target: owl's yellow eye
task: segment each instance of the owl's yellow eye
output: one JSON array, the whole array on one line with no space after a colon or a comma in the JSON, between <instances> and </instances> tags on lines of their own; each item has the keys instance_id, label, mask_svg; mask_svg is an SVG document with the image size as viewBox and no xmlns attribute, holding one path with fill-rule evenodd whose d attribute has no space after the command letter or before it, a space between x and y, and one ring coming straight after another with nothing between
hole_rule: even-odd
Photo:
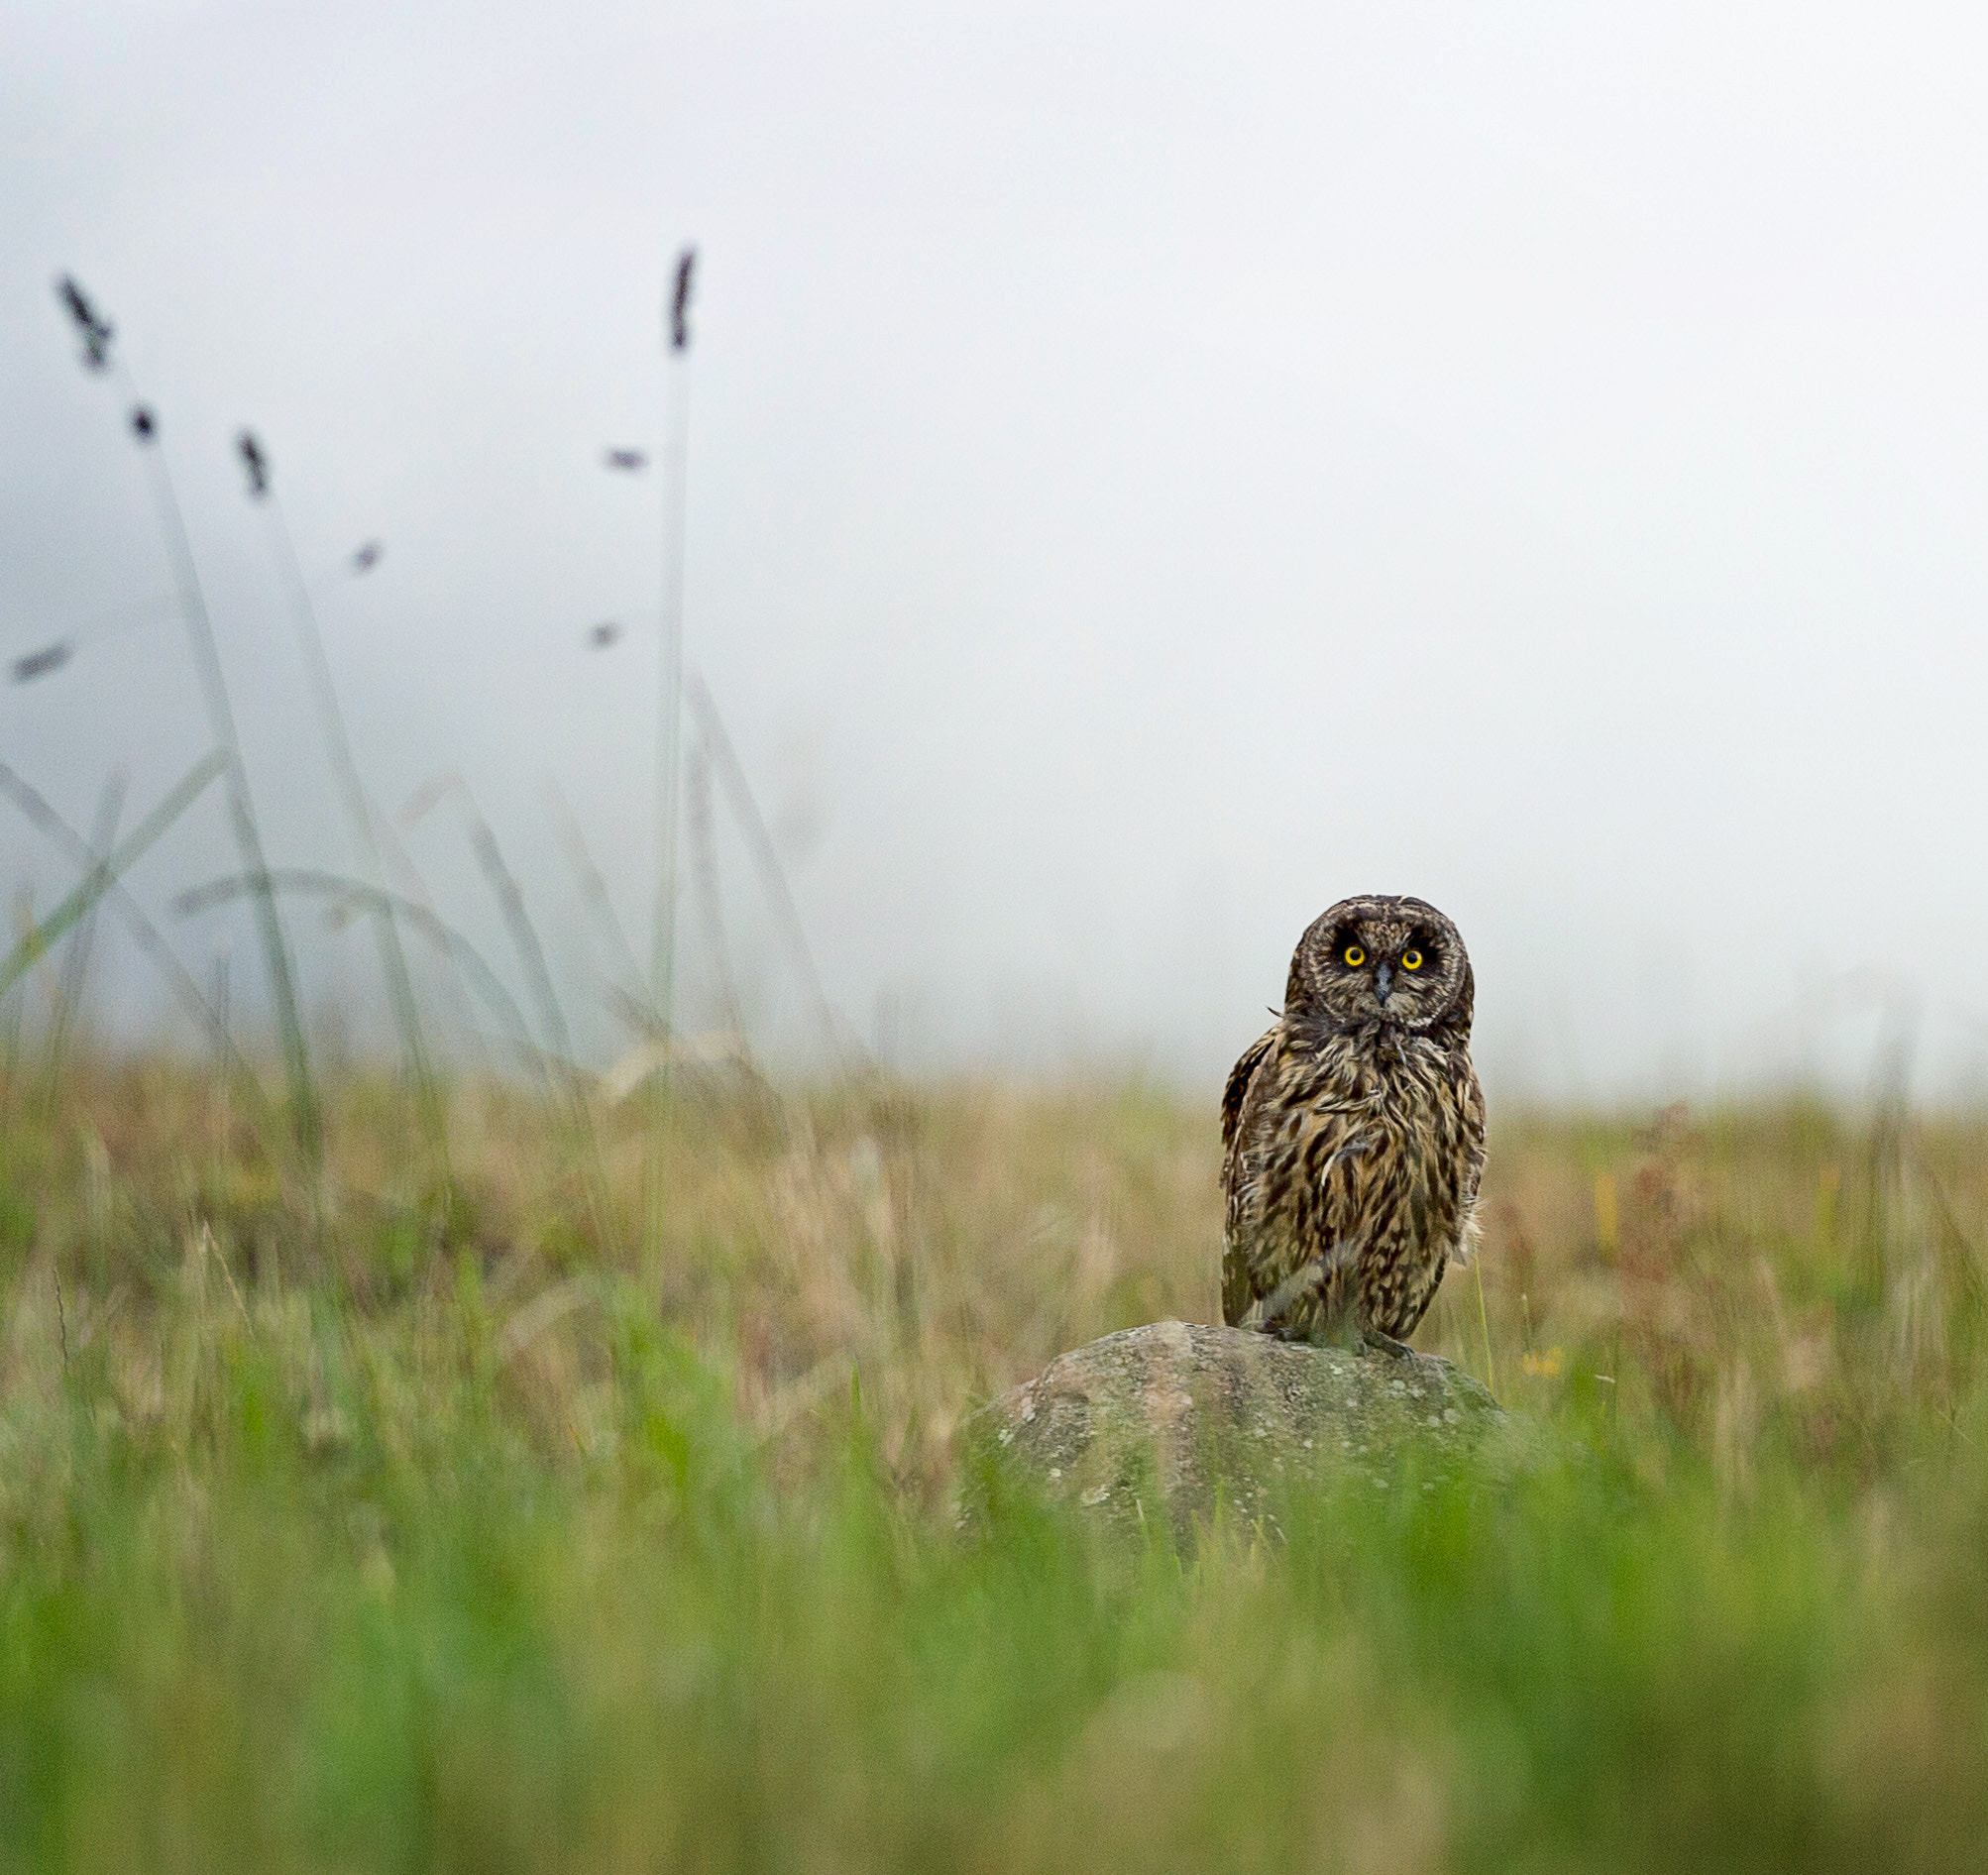
<instances>
[{"instance_id":1,"label":"owl's yellow eye","mask_svg":"<svg viewBox=\"0 0 1988 1875\"><path fill-rule=\"evenodd\" d=\"M1349 944L1343 954L1343 960L1349 968L1359 968L1366 960L1366 953L1360 944Z\"/></svg>"},{"instance_id":2,"label":"owl's yellow eye","mask_svg":"<svg viewBox=\"0 0 1988 1875\"><path fill-rule=\"evenodd\" d=\"M1416 949L1409 949L1402 954L1400 961L1404 970L1412 971L1419 970L1423 961L1422 953Z\"/></svg>"}]
</instances>

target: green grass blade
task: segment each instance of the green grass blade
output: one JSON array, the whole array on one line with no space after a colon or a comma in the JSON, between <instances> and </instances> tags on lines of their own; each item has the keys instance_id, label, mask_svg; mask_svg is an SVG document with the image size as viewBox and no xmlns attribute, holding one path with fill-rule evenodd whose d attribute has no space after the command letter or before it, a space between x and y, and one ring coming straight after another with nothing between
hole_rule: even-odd
<instances>
[{"instance_id":1,"label":"green grass blade","mask_svg":"<svg viewBox=\"0 0 1988 1875\"><path fill-rule=\"evenodd\" d=\"M118 843L52 913L19 940L0 966L0 996L4 996L49 948L83 919L114 882L170 827L227 766L226 754L216 749L201 758L124 840Z\"/></svg>"}]
</instances>

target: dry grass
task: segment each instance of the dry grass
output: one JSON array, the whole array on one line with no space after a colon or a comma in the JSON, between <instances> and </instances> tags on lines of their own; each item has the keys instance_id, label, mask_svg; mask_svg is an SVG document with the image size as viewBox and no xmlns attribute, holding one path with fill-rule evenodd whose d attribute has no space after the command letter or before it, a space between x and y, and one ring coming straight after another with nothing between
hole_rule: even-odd
<instances>
[{"instance_id":1,"label":"dry grass","mask_svg":"<svg viewBox=\"0 0 1988 1875\"><path fill-rule=\"evenodd\" d=\"M1218 1146L1211 1113L1140 1083L1039 1087L978 1081L922 1089L877 1082L787 1098L744 1078L685 1090L669 1117L667 1235L642 1249L640 1101L592 1112L609 1194L601 1214L544 1107L500 1082L459 1088L450 1112L451 1195L428 1190L390 1086L350 1082L333 1112L324 1177L311 1189L269 1159L218 1081L155 1062L75 1077L52 1127L21 1111L7 1143L14 1206L34 1192L33 1253L14 1269L14 1342L62 1282L85 1342L100 1318L142 1339L149 1309L205 1235L213 1267L259 1302L328 1283L362 1310L454 1294L467 1259L526 1388L543 1386L550 1423L575 1416L561 1388L583 1371L591 1297L607 1277L632 1282L732 1377L742 1425L806 1460L810 1405L859 1384L896 1476L928 1496L944 1479L959 1415L1081 1340L1155 1318L1215 1319L1219 1253ZM1486 1195L1482 1316L1475 1270L1452 1270L1417 1339L1536 1412L1575 1396L1680 1437L1743 1484L1749 1454L1769 1434L1815 1464L1881 1457L1905 1417L1955 1411L1975 1371L1988 1214L1988 1130L1965 1122L1897 1124L1813 1108L1697 1116L1678 1106L1637 1122L1518 1116L1494 1133Z\"/></svg>"},{"instance_id":2,"label":"dry grass","mask_svg":"<svg viewBox=\"0 0 1988 1875\"><path fill-rule=\"evenodd\" d=\"M1217 1528L1195 1558L1111 1556L1018 1504L965 1544L947 1516L960 1415L1076 1341L1137 1320L1212 1312L1219 1228L1214 1112L1147 1086L856 1085L783 1098L746 1079L685 1090L669 1114L667 1235L642 1247L643 1114L596 1105L604 1207L557 1117L509 1086L462 1085L448 1103L452 1189L438 1194L392 1087L358 1078L332 1090L322 1184L276 1163L209 1075L157 1061L78 1072L54 1118L9 1087L0 1148L0 1866L590 1867L1556 1867L1972 1865L1988 1780L1988 1402L1979 1380L1988 1128L1803 1110L1607 1120L1511 1116L1493 1137L1482 1314L1501 1390L1570 1454L1509 1490L1294 1505L1283 1551ZM1488 1356L1474 1277L1452 1274L1418 1341L1483 1376Z\"/></svg>"}]
</instances>

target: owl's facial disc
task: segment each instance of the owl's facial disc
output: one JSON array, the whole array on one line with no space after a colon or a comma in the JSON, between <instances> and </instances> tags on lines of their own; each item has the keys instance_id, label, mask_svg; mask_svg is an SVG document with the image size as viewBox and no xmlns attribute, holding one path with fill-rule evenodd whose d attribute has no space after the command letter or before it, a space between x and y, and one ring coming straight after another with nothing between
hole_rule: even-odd
<instances>
[{"instance_id":1,"label":"owl's facial disc","mask_svg":"<svg viewBox=\"0 0 1988 1875\"><path fill-rule=\"evenodd\" d=\"M1370 898L1343 902L1313 925L1294 956L1288 1006L1352 1025L1379 1023L1412 1032L1460 1019L1469 1030L1470 966L1450 922L1418 899Z\"/></svg>"}]
</instances>

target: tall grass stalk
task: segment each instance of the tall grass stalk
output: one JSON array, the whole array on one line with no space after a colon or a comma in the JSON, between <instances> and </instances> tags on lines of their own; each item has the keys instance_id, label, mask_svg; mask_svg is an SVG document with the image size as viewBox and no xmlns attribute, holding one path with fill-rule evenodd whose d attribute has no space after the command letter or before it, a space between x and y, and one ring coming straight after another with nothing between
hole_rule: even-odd
<instances>
[{"instance_id":1,"label":"tall grass stalk","mask_svg":"<svg viewBox=\"0 0 1988 1875\"><path fill-rule=\"evenodd\" d=\"M798 977L810 1001L832 1064L846 1068L852 1048L837 1022L806 935L806 930L774 841L711 692L700 674L692 672L686 690L701 735L761 878L762 887Z\"/></svg>"},{"instance_id":2,"label":"tall grass stalk","mask_svg":"<svg viewBox=\"0 0 1988 1875\"><path fill-rule=\"evenodd\" d=\"M664 1156L669 1104L669 1048L674 1039L679 812L682 714L690 338L688 315L697 252L689 247L678 255L669 332L663 475L663 556L660 612L655 810L656 874L649 991L664 1047L646 1088L645 1240L651 1260L660 1260L665 1210Z\"/></svg>"},{"instance_id":3,"label":"tall grass stalk","mask_svg":"<svg viewBox=\"0 0 1988 1875\"><path fill-rule=\"evenodd\" d=\"M1473 1263L1486 1362L1488 1389L1495 1395L1496 1385L1483 1280L1482 1259L1474 1256Z\"/></svg>"},{"instance_id":4,"label":"tall grass stalk","mask_svg":"<svg viewBox=\"0 0 1988 1875\"><path fill-rule=\"evenodd\" d=\"M370 816L387 875L383 888L437 926L441 924L433 893L391 818L369 801ZM483 1038L475 1020L474 1001L462 969L452 951L445 948L438 953L443 965L439 984L449 1005L447 1016L453 1020L454 1032L468 1038L476 1048L483 1051ZM487 1050L480 1055L485 1066L493 1065ZM403 923L413 914L401 913Z\"/></svg>"},{"instance_id":5,"label":"tall grass stalk","mask_svg":"<svg viewBox=\"0 0 1988 1875\"><path fill-rule=\"evenodd\" d=\"M278 496L265 481L257 497L266 510L274 555L287 593L290 611L325 745L350 826L355 859L363 880L380 891L371 915L388 1001L437 1190L445 1193L449 1184L448 1149L441 1099L422 1031L421 1020L390 898L382 889L386 884L379 843L310 594Z\"/></svg>"},{"instance_id":6,"label":"tall grass stalk","mask_svg":"<svg viewBox=\"0 0 1988 1875\"><path fill-rule=\"evenodd\" d=\"M11 1116L19 1081L23 1043L24 1017L23 998L0 996L0 1120ZM32 897L26 884L18 888L10 907L10 922L17 944L26 940L36 928Z\"/></svg>"},{"instance_id":7,"label":"tall grass stalk","mask_svg":"<svg viewBox=\"0 0 1988 1875\"><path fill-rule=\"evenodd\" d=\"M456 797L475 855L503 917L538 1014L548 1060L560 1086L571 1137L584 1170L588 1200L604 1238L612 1234L598 1141L574 1053L570 1032L538 934L526 907L522 890L507 864L496 836L467 784L459 774L440 775L418 799L424 806L449 793Z\"/></svg>"},{"instance_id":8,"label":"tall grass stalk","mask_svg":"<svg viewBox=\"0 0 1988 1875\"><path fill-rule=\"evenodd\" d=\"M415 819L446 794L457 800L472 851L497 903L521 965L529 993L537 1009L542 1040L548 1058L572 1067L574 1058L570 1032L541 941L524 901L522 890L506 861L495 833L463 776L452 771L436 777L416 798Z\"/></svg>"},{"instance_id":9,"label":"tall grass stalk","mask_svg":"<svg viewBox=\"0 0 1988 1875\"><path fill-rule=\"evenodd\" d=\"M53 1121L59 1099L63 1061L86 994L96 924L101 908L101 899L88 910L70 939L63 965L55 1023L48 1043L44 1071L43 1109L46 1121ZM120 770L108 777L101 792L89 841L90 865L101 866L101 856L110 848L122 811L129 778Z\"/></svg>"},{"instance_id":10,"label":"tall grass stalk","mask_svg":"<svg viewBox=\"0 0 1988 1875\"><path fill-rule=\"evenodd\" d=\"M225 760L229 819L246 877L263 882L251 891L252 910L271 982L295 1140L308 1164L315 1165L322 1152L322 1117L298 1004L292 959L275 895L267 883L269 869L225 678L190 540L163 449L146 406L131 392L145 423L139 430L149 486L179 595L181 613L212 738ZM129 375L119 373L130 390Z\"/></svg>"},{"instance_id":11,"label":"tall grass stalk","mask_svg":"<svg viewBox=\"0 0 1988 1875\"><path fill-rule=\"evenodd\" d=\"M692 878L702 916L705 947L711 955L722 1029L728 1044L745 1059L747 1050L743 1013L731 967L723 916L713 811L713 759L706 739L700 738L693 750L688 770L687 826L690 836Z\"/></svg>"},{"instance_id":12,"label":"tall grass stalk","mask_svg":"<svg viewBox=\"0 0 1988 1875\"><path fill-rule=\"evenodd\" d=\"M594 857L577 817L555 778L549 775L543 778L543 791L554 829L581 896L612 957L615 987L647 1018L647 1040L659 1039L654 1010L648 1006L649 988L599 866Z\"/></svg>"}]
</instances>

